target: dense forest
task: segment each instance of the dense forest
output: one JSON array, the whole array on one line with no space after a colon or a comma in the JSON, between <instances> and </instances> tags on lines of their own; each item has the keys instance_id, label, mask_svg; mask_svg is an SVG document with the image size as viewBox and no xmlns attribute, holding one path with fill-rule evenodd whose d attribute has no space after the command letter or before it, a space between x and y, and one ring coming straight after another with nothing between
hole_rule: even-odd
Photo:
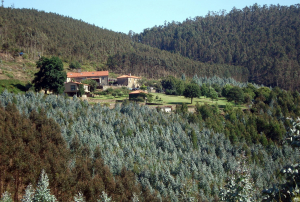
<instances>
[{"instance_id":1,"label":"dense forest","mask_svg":"<svg viewBox=\"0 0 300 202\"><path fill-rule=\"evenodd\" d=\"M277 5L265 6L255 5L241 9L234 8L228 13L224 11L216 12L210 12L204 17L196 17L193 19L187 19L183 22L174 22L144 30L142 34L136 34L132 36L133 41L138 42L156 47L160 49L179 54L188 58L206 63L234 65L245 67L249 70L249 81L270 86L279 86L286 89L294 89L299 88L300 54L300 4L294 5L289 7Z\"/></svg>"},{"instance_id":2,"label":"dense forest","mask_svg":"<svg viewBox=\"0 0 300 202\"><path fill-rule=\"evenodd\" d=\"M247 81L249 76L247 69L242 67L229 65L211 64L207 64L184 57L178 54L174 54L144 45L140 43L134 43L128 35L111 31L94 26L78 20L52 13L48 13L31 9L20 9L4 8L0 7L0 45L4 53L10 53L17 56L20 51L24 51L27 58L38 59L38 55L52 55L61 57L66 62L70 63L75 61L93 66L97 70L108 70L121 74L127 74L131 73L140 76L144 76L150 78L160 78L169 75L180 76L184 73L191 78L194 74L209 76L217 75L221 77L231 77L241 81Z\"/></svg>"},{"instance_id":3,"label":"dense forest","mask_svg":"<svg viewBox=\"0 0 300 202\"><path fill-rule=\"evenodd\" d=\"M209 76L231 77L239 81L249 81L270 86L279 86L286 89L297 89L299 85L298 77L299 73L300 48L299 29L299 4L289 7L274 5L261 7L256 4L241 10L233 8L229 13L224 12L210 12L207 16L188 19L182 23L174 22L144 30L141 34L128 33L128 35L117 33L88 24L84 22L52 13L46 13L42 11L23 9L0 8L0 42L3 51L15 54L22 50L31 58L35 58L39 55L54 55L59 56L67 62L76 61L90 64L99 70L108 69L117 73L126 74L130 73L151 78L158 78L168 75L181 76L184 72L189 78L194 75Z\"/></svg>"},{"instance_id":4,"label":"dense forest","mask_svg":"<svg viewBox=\"0 0 300 202\"><path fill-rule=\"evenodd\" d=\"M256 4L241 10L234 9L228 13L224 11L218 13L210 12L207 16L188 19L182 23L174 22L144 30L141 34L127 34L117 33L68 17L31 9L0 8L0 54L6 56L20 57L19 52L24 52L23 59L37 60L41 56L58 56L66 63L91 65L97 70L107 70L122 74L130 73L152 79L147 81L143 78L144 83L152 81L169 95L185 95L186 87L197 87L202 96L215 100L222 96L234 103L222 105L195 104L195 112L189 112L186 104L178 105L171 114L126 100L111 109L99 104L92 104L75 97L71 98L59 95L47 95L30 91L19 94L10 93L6 90L0 94L0 187L1 201L10 197L15 201L27 201L26 197L36 202L41 190L60 201L220 201L226 194L223 189L230 186L229 180L245 178L252 192L245 195L256 201L262 200L262 191L267 188L267 192L273 194L290 182L286 175L279 175L283 167L299 161L299 155L291 145L284 143L285 136L300 129L295 123L300 114L299 76L300 52L300 11L299 4L288 7L271 5L261 7ZM295 191L300 181L300 175L296 170L289 186ZM280 192L287 194L286 202L294 192ZM295 144L300 145L299 133ZM293 169L300 167L294 164ZM242 103L243 107L236 107ZM295 172L289 168L288 172ZM255 82L260 85L248 83Z\"/></svg>"},{"instance_id":5,"label":"dense forest","mask_svg":"<svg viewBox=\"0 0 300 202\"><path fill-rule=\"evenodd\" d=\"M0 107L0 142L1 146L0 157L0 164L1 168L0 177L0 193L6 192L11 193L14 201L20 201L26 187L32 185L36 186L40 174L44 169L49 177L50 188L58 201L71 201L77 193L82 193L87 201L95 201L101 197L103 191L109 195L114 201L129 201L133 198L135 193L141 193L140 199L147 201L154 201L158 198L150 193L148 189L142 188L136 181L134 173L124 168L114 178L107 165L105 165L98 146L91 154L88 144L82 144L76 135L69 146L61 135L61 129L58 124L51 118L47 118L46 113L44 110L30 112L29 116L20 113L15 104L9 103L6 108ZM41 200L32 200L36 202Z\"/></svg>"},{"instance_id":6,"label":"dense forest","mask_svg":"<svg viewBox=\"0 0 300 202\"><path fill-rule=\"evenodd\" d=\"M103 190L117 202L121 198L125 200L133 198L133 193L142 201L152 201L146 197L156 197L160 200L183 201L195 199L205 201L217 200L221 189L225 184L227 178L231 176L230 171L234 170L238 164L238 160L244 151L250 170L249 174L254 183L252 193L256 201L260 198L262 190L275 184L284 182L284 178L278 176L278 171L286 164L295 162L298 157L290 146L281 144L281 140L291 127L291 122L283 117L295 118L300 115L299 102L300 97L299 93L292 93L276 88L272 90L262 87L257 89L250 86L255 95L255 104L250 111L231 108L224 109L224 115L219 114L218 107L205 105L197 106L196 113L190 113L184 110L179 110L175 113L168 114L131 103L124 103L112 109L98 105L92 105L75 97L71 99L60 96L29 92L17 95L4 91L0 96L0 102L5 109L1 109L4 118L1 127L10 132L2 134L1 145L13 143L6 138L13 140L23 147L11 147L13 151L3 149L0 157L8 160L1 162L3 168L1 172L11 177L1 179L1 190L13 193L24 193L24 189L30 182L34 185L43 167L49 175L50 185L54 195L64 201L70 200L75 193L81 191L88 201L95 201L95 197ZM35 164L21 163L22 155L34 156L38 160ZM37 166L36 173L25 176L26 166ZM129 184L119 185L127 182L129 178L141 184L128 188ZM55 163L60 162L60 167L51 166L54 157L61 156L55 159ZM117 182L104 185L114 178ZM18 182L14 180L16 175L20 177ZM23 132L18 128L25 128L27 132ZM104 165L108 165L109 170L105 170ZM54 144L42 144L46 141ZM103 176L109 176L110 171L113 178ZM32 133L40 134L32 137ZM126 195L120 194L127 190ZM13 104L18 108L17 112ZM97 186L102 178L101 184Z\"/></svg>"}]
</instances>

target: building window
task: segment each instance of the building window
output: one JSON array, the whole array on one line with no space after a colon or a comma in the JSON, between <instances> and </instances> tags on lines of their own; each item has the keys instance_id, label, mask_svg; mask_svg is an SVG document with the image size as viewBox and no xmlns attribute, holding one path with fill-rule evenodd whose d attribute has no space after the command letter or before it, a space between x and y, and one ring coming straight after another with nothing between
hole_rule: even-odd
<instances>
[{"instance_id":1,"label":"building window","mask_svg":"<svg viewBox=\"0 0 300 202\"><path fill-rule=\"evenodd\" d=\"M76 85L71 85L71 91L75 91L76 89Z\"/></svg>"}]
</instances>

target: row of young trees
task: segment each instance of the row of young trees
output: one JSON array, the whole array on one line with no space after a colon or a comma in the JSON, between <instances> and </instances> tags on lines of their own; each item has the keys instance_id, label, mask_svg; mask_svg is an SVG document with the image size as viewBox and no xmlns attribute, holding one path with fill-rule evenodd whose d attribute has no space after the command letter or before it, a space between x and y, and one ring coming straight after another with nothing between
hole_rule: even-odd
<instances>
[{"instance_id":1,"label":"row of young trees","mask_svg":"<svg viewBox=\"0 0 300 202\"><path fill-rule=\"evenodd\" d=\"M218 77L206 78L208 77L201 77L199 79L197 75L195 75L190 83L186 82L184 74L180 80L172 76L168 76L167 78L161 80L161 85L167 95L182 95L186 97L191 98L191 104L193 98L203 96L211 98L213 100L217 100L220 96L226 97L229 101L233 101L237 104L246 103L251 103L255 96L256 89L261 89L258 91L270 91L270 89L265 87L258 88L260 87L256 84L244 83L237 82L231 78L226 79L222 79Z\"/></svg>"},{"instance_id":2,"label":"row of young trees","mask_svg":"<svg viewBox=\"0 0 300 202\"><path fill-rule=\"evenodd\" d=\"M268 97L257 96L253 112L230 109L225 110L227 114L220 116L217 108L211 108L203 105L195 114L188 113L182 114L166 114L135 104L117 105L113 110L99 105L91 105L76 98L70 99L52 95L46 96L42 94L29 92L23 95L17 95L6 92L2 93L0 97L2 105L6 106L10 103L16 103L20 112L27 116L34 110L39 111L44 108L46 116L53 118L61 127L61 133L71 151L76 144L86 155L82 161L76 160L75 162L83 162L77 169L86 168L85 161L92 161L98 147L104 164L108 165L110 170L115 177L121 175L123 166L134 173L143 190L147 188L152 193L160 199L167 198L173 201L190 200L195 199L200 200L211 200L219 195L220 188L224 186L230 170L235 168L242 149L249 160L251 178L253 178L253 196L257 201L264 186L269 188L271 183L281 183L281 178L274 178L278 169L287 163L296 161L298 157L294 156L292 148L288 146L278 146L275 139L271 141L273 131L279 131L281 135L287 130L288 122L283 122L282 128L278 127L272 123L282 124L280 118L287 116L298 116L299 110L297 94L293 94L274 88ZM106 191L107 194L115 200L115 192ZM87 192L82 191L84 195L93 193L89 188ZM138 198L142 200L143 196L135 191ZM85 182L92 181L93 178L87 178ZM46 170L49 175L51 180L51 173Z\"/></svg>"}]
</instances>

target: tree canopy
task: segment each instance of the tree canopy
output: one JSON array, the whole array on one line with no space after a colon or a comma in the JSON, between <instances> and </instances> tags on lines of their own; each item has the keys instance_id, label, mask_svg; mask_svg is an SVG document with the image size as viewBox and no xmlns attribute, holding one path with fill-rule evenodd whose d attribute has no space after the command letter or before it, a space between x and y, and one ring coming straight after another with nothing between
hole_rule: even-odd
<instances>
[{"instance_id":1,"label":"tree canopy","mask_svg":"<svg viewBox=\"0 0 300 202\"><path fill-rule=\"evenodd\" d=\"M242 89L238 87L235 86L233 87L229 90L228 95L227 97L229 101L234 101L236 104L241 103L243 102L244 98L244 93Z\"/></svg>"},{"instance_id":2,"label":"tree canopy","mask_svg":"<svg viewBox=\"0 0 300 202\"><path fill-rule=\"evenodd\" d=\"M183 92L183 95L188 98L191 98L191 103L192 105L192 101L194 97L198 97L202 95L201 94L200 88L197 84L193 83L189 83L191 84L188 84Z\"/></svg>"},{"instance_id":3,"label":"tree canopy","mask_svg":"<svg viewBox=\"0 0 300 202\"><path fill-rule=\"evenodd\" d=\"M48 58L44 57L42 57L36 62L37 68L40 68L40 71L35 74L35 78L32 82L34 85L36 90L39 91L42 89L46 90L45 91L49 90L56 94L59 94L63 93L64 89L64 83L66 80L66 73L63 68L63 64L61 60L57 57Z\"/></svg>"}]
</instances>

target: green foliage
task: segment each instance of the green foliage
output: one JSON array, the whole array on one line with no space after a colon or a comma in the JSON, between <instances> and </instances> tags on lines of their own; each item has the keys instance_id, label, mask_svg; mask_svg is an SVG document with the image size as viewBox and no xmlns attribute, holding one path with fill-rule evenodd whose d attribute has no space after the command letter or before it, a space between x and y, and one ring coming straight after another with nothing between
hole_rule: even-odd
<instances>
[{"instance_id":1,"label":"green foliage","mask_svg":"<svg viewBox=\"0 0 300 202\"><path fill-rule=\"evenodd\" d=\"M189 84L188 84L183 92L183 95L188 98L191 98L191 103L192 105L192 101L194 97L200 97L201 95L200 87L197 84L191 83Z\"/></svg>"},{"instance_id":2,"label":"green foliage","mask_svg":"<svg viewBox=\"0 0 300 202\"><path fill-rule=\"evenodd\" d=\"M144 84L139 88L142 90L147 90L147 86L144 85Z\"/></svg>"},{"instance_id":3,"label":"green foliage","mask_svg":"<svg viewBox=\"0 0 300 202\"><path fill-rule=\"evenodd\" d=\"M262 87L256 90L256 97L258 97L261 101L265 101L268 100L269 97L271 92L270 88L264 87Z\"/></svg>"},{"instance_id":4,"label":"green foliage","mask_svg":"<svg viewBox=\"0 0 300 202\"><path fill-rule=\"evenodd\" d=\"M83 84L79 84L78 92L78 96L81 97L83 97L81 96L85 94L84 85Z\"/></svg>"},{"instance_id":5,"label":"green foliage","mask_svg":"<svg viewBox=\"0 0 300 202\"><path fill-rule=\"evenodd\" d=\"M104 164L102 148L96 147L92 150L87 144L83 144L79 138L72 136L76 132L69 132L70 138L67 143L63 138L61 131L69 130L75 125L77 125L77 120L89 114L89 106L86 102L82 102L74 96L74 100L60 96L39 94L31 92L26 93L26 95L16 95L17 105L13 105L4 101L2 95L10 100L7 90L0 95L1 104L0 113L0 132L0 141L1 147L0 154L1 158L0 165L1 168L0 183L4 186L0 188L0 194L5 191L3 187L9 187L14 196L13 201L19 201L18 197L22 196L26 192L21 201L48 201L55 198L50 192L51 189L58 201L71 201L74 195L80 191L84 194L84 198L89 202L97 201L103 190L115 201L122 201L133 198L133 193L138 193L141 198L153 198L148 201L156 201L155 196L140 187L133 173L121 167L118 175L113 176L107 165ZM54 121L55 117L47 118L45 110L55 110L63 106L70 107L67 112L63 110L58 113L56 117L69 122L69 126L65 128L64 124L60 122L61 127ZM31 107L31 112L27 111L21 115L16 106L20 107L25 99L32 100L26 105ZM38 182L36 193L28 183L36 184ZM43 171L38 181L39 176L43 167L47 170L48 178L45 171ZM99 127L102 121L99 120L95 126ZM44 103L45 104L42 108L38 103ZM121 186L123 191L116 192ZM5 108L1 107L3 103L7 106ZM75 115L76 111L82 116ZM94 106L99 109L100 105ZM39 98L41 102L36 102ZM53 101L58 102L54 105ZM77 110L74 108L76 103ZM69 118L64 117L66 114ZM26 190L23 189L27 186Z\"/></svg>"},{"instance_id":6,"label":"green foliage","mask_svg":"<svg viewBox=\"0 0 300 202\"><path fill-rule=\"evenodd\" d=\"M98 202L111 202L112 201L110 197L108 197L106 193L103 191L101 197L100 198L102 199L98 200L96 201Z\"/></svg>"},{"instance_id":7,"label":"green foliage","mask_svg":"<svg viewBox=\"0 0 300 202\"><path fill-rule=\"evenodd\" d=\"M279 86L288 89L294 89L299 88L300 84L298 77L293 75L299 75L300 60L298 56L299 52L299 48L297 44L299 29L299 12L300 8L298 4L289 6L271 5L261 5L255 4L239 9L234 8L230 11L210 12L204 17L199 16L192 19L188 19L181 23L172 22L162 26L145 29L142 33L134 35L133 40L139 42L189 58L206 63L234 65L237 67L246 67L249 72L249 80L261 84L268 86ZM238 80L238 75L225 68L222 68L224 77L232 77ZM275 29L270 32L270 25ZM289 21L281 17L286 16ZM216 72L212 69L211 72Z\"/></svg>"},{"instance_id":8,"label":"green foliage","mask_svg":"<svg viewBox=\"0 0 300 202\"><path fill-rule=\"evenodd\" d=\"M215 90L214 88L210 87L209 90L207 97L211 98L212 100L216 99L214 100L218 99L218 94Z\"/></svg>"},{"instance_id":9,"label":"green foliage","mask_svg":"<svg viewBox=\"0 0 300 202\"><path fill-rule=\"evenodd\" d=\"M14 77L13 74L9 73L4 74L11 79L15 78Z\"/></svg>"},{"instance_id":10,"label":"green foliage","mask_svg":"<svg viewBox=\"0 0 300 202\"><path fill-rule=\"evenodd\" d=\"M243 102L244 100L244 93L241 88L240 88L236 86L232 87L229 91L227 97L229 102L230 101L234 101L236 103L234 104L239 104Z\"/></svg>"},{"instance_id":11,"label":"green foliage","mask_svg":"<svg viewBox=\"0 0 300 202\"><path fill-rule=\"evenodd\" d=\"M74 69L80 69L81 68L81 64L77 61L75 62L71 62L69 66L69 68L73 70Z\"/></svg>"},{"instance_id":12,"label":"green foliage","mask_svg":"<svg viewBox=\"0 0 300 202\"><path fill-rule=\"evenodd\" d=\"M126 87L121 87L123 88L119 88L113 89L114 88L109 88L104 91L100 91L94 92L94 94L99 95L109 96L110 95L115 97L119 96L117 97L123 97L121 96L125 97L126 96L127 98L130 92L130 90Z\"/></svg>"},{"instance_id":13,"label":"green foliage","mask_svg":"<svg viewBox=\"0 0 300 202\"><path fill-rule=\"evenodd\" d=\"M220 197L222 201L231 202L241 201L242 202L248 202L253 201L252 195L253 191L253 182L251 181L250 170L246 163L246 157L244 153L244 151L241 155L240 160L237 166L230 176L227 180L227 182L224 188L220 192Z\"/></svg>"},{"instance_id":14,"label":"green foliage","mask_svg":"<svg viewBox=\"0 0 300 202\"><path fill-rule=\"evenodd\" d=\"M31 87L29 83L27 84L25 84L25 83L18 80L0 80L0 93L1 93L6 89L10 92L18 94L16 93L23 93L27 91Z\"/></svg>"},{"instance_id":15,"label":"green foliage","mask_svg":"<svg viewBox=\"0 0 300 202\"><path fill-rule=\"evenodd\" d=\"M47 175L43 169L39 180L37 186L34 196L32 201L35 202L53 202L57 201L54 195L51 195L49 187L49 180Z\"/></svg>"},{"instance_id":16,"label":"green foliage","mask_svg":"<svg viewBox=\"0 0 300 202\"><path fill-rule=\"evenodd\" d=\"M33 188L31 184L30 184L26 187L25 192L25 194L23 196L21 200L21 202L32 202L34 197L35 190Z\"/></svg>"},{"instance_id":17,"label":"green foliage","mask_svg":"<svg viewBox=\"0 0 300 202\"><path fill-rule=\"evenodd\" d=\"M5 50L20 48L24 50L29 59L37 59L37 51L45 55L54 55L59 56L68 63L77 61L82 64L82 69L109 70L121 75L125 72L130 72L134 75L143 76L149 78L160 78L172 74L180 78L183 71L187 77L192 77L195 72L203 75L210 76L217 75L222 76L226 73L231 75L235 75L245 81L247 80L248 72L246 68L229 65L204 63L182 56L157 49L150 46L139 43L131 43L134 38L122 33L118 33L91 25L82 21L59 15L31 9L20 9L0 8L0 16L3 20L2 26L6 28L5 33L5 42L9 41ZM34 21L29 19L35 19Z\"/></svg>"},{"instance_id":18,"label":"green foliage","mask_svg":"<svg viewBox=\"0 0 300 202\"><path fill-rule=\"evenodd\" d=\"M189 113L165 114L141 105L133 103L118 105L113 109L97 104L91 105L76 98L66 100L63 96L46 95L29 92L24 95L14 95L4 91L0 96L0 101L4 107L13 102L17 103L18 111L22 111L24 117L29 116L30 111L45 109L45 113L62 127L37 125L37 129L49 129L40 134L33 130L35 142L30 141L25 145L30 129L47 118L32 116L37 121L18 126L14 123L27 123L18 119L11 123L7 122L15 119L16 115L5 117L0 109L0 128L4 128L1 141L1 173L5 172L7 176L12 176L18 172L10 172L15 167L6 167L7 159L15 159L16 154L9 150L15 151L28 145L35 148L45 148L41 145L47 146L52 153L56 151L62 152L50 156L60 156L54 160L50 158L45 168L49 174L50 189L58 191L57 199L61 201L69 201L78 191L82 191L87 201L97 201L103 190L113 201L121 201L132 200L133 192L138 194L139 201L156 201L147 199L146 194L140 194L145 188L149 188L149 193L153 193L162 200L187 200L192 197L196 200L212 200L226 181L226 177L236 168L240 150L244 150L249 160L248 164L251 169L251 178L253 178L253 198L258 202L258 190L277 182L284 183L282 178L274 179L274 175L288 162L296 162L300 160L289 146L280 147L277 135L285 132L292 124L280 118L285 114L295 117L299 109L299 98L295 93L273 88L267 101L255 100L251 109L242 109L235 107L225 112L215 106L196 104L196 113ZM71 151L65 151L64 147L52 148L51 144L65 142L60 139L49 139L46 144L42 144L44 136L57 138L63 137ZM48 153L41 149L37 149L35 157L27 158L20 157L16 159L25 159L24 164L32 158L37 164L40 154L48 157ZM7 186L3 173L0 178L5 187L15 187L15 182L11 180ZM129 181L124 171L136 172L132 176L133 181ZM133 191L132 186L138 181L141 189ZM51 133L54 129L61 132L61 136ZM28 182L30 172L23 175L27 177L24 181ZM97 160L96 157L102 156L103 164ZM18 137L26 138L14 141L9 140ZM198 149L194 149L196 138ZM12 165L17 166L18 161L14 161ZM58 170L59 165L67 166ZM282 116L275 111L282 111ZM16 177L7 179L21 179ZM34 179L29 182L34 182L38 180ZM27 186L21 183L20 187ZM191 132L195 133L194 139ZM39 168L45 167L40 164ZM35 169L26 169L30 171Z\"/></svg>"},{"instance_id":19,"label":"green foliage","mask_svg":"<svg viewBox=\"0 0 300 202\"><path fill-rule=\"evenodd\" d=\"M32 82L34 85L36 90L39 91L42 89L47 90L53 91L53 93L58 94L59 94L63 93L64 89L64 83L66 80L66 73L63 68L63 64L61 60L57 57L48 58L44 57L41 57L37 63L36 62L37 68L40 68L39 72L36 73L35 76L34 80Z\"/></svg>"},{"instance_id":20,"label":"green foliage","mask_svg":"<svg viewBox=\"0 0 300 202\"><path fill-rule=\"evenodd\" d=\"M185 89L185 84L183 80L177 80L176 85L176 89L177 95L183 95L183 93Z\"/></svg>"},{"instance_id":21,"label":"green foliage","mask_svg":"<svg viewBox=\"0 0 300 202\"><path fill-rule=\"evenodd\" d=\"M229 92L232 88L234 86L232 86L228 84L227 84L223 87L222 92L222 96L227 97L229 93Z\"/></svg>"},{"instance_id":22,"label":"green foliage","mask_svg":"<svg viewBox=\"0 0 300 202\"><path fill-rule=\"evenodd\" d=\"M183 95L183 91L185 90L185 84L183 80L179 79L176 78L172 76L168 76L168 77L162 80L161 83L162 87L165 89L165 93L168 95Z\"/></svg>"},{"instance_id":23,"label":"green foliage","mask_svg":"<svg viewBox=\"0 0 300 202\"><path fill-rule=\"evenodd\" d=\"M186 103L182 103L181 105L176 105L175 113L180 114L187 114L188 112L188 107Z\"/></svg>"},{"instance_id":24,"label":"green foliage","mask_svg":"<svg viewBox=\"0 0 300 202\"><path fill-rule=\"evenodd\" d=\"M162 87L165 89L165 93L169 95L175 95L177 94L176 89L176 78L175 78L172 76L168 76L168 77L162 80L161 83Z\"/></svg>"},{"instance_id":25,"label":"green foliage","mask_svg":"<svg viewBox=\"0 0 300 202\"><path fill-rule=\"evenodd\" d=\"M201 94L204 96L208 97L209 90L208 86L204 83L201 87Z\"/></svg>"},{"instance_id":26,"label":"green foliage","mask_svg":"<svg viewBox=\"0 0 300 202\"><path fill-rule=\"evenodd\" d=\"M147 99L147 103L149 103L153 102L153 95L148 93L149 94L146 94Z\"/></svg>"},{"instance_id":27,"label":"green foliage","mask_svg":"<svg viewBox=\"0 0 300 202\"><path fill-rule=\"evenodd\" d=\"M286 165L282 170L281 168L280 174L285 177L285 183L277 185L275 183L272 188L266 189L265 188L262 192L263 196L263 201L297 201L299 196L300 196L300 189L299 191L300 183L300 173L299 175L300 164L294 162L294 163L290 165ZM287 143L298 150L294 155L299 155L300 139L300 132L299 128L300 124L300 120L298 116L297 120L293 120L292 118L287 118L292 122L292 126L287 134L286 138L283 143Z\"/></svg>"},{"instance_id":28,"label":"green foliage","mask_svg":"<svg viewBox=\"0 0 300 202\"><path fill-rule=\"evenodd\" d=\"M0 202L13 202L13 201L9 192L7 192L7 191L3 193L2 196L0 200Z\"/></svg>"},{"instance_id":29,"label":"green foliage","mask_svg":"<svg viewBox=\"0 0 300 202\"><path fill-rule=\"evenodd\" d=\"M90 91L93 92L97 89L97 82L95 80L89 79L84 80L82 82L83 84L87 84L90 85Z\"/></svg>"},{"instance_id":30,"label":"green foliage","mask_svg":"<svg viewBox=\"0 0 300 202\"><path fill-rule=\"evenodd\" d=\"M193 144L193 148L196 149L198 149L198 141L197 136L194 130L192 130L191 133L191 139Z\"/></svg>"},{"instance_id":31,"label":"green foliage","mask_svg":"<svg viewBox=\"0 0 300 202\"><path fill-rule=\"evenodd\" d=\"M80 191L78 194L74 196L74 201L77 202L85 202L85 200L83 195Z\"/></svg>"}]
</instances>

